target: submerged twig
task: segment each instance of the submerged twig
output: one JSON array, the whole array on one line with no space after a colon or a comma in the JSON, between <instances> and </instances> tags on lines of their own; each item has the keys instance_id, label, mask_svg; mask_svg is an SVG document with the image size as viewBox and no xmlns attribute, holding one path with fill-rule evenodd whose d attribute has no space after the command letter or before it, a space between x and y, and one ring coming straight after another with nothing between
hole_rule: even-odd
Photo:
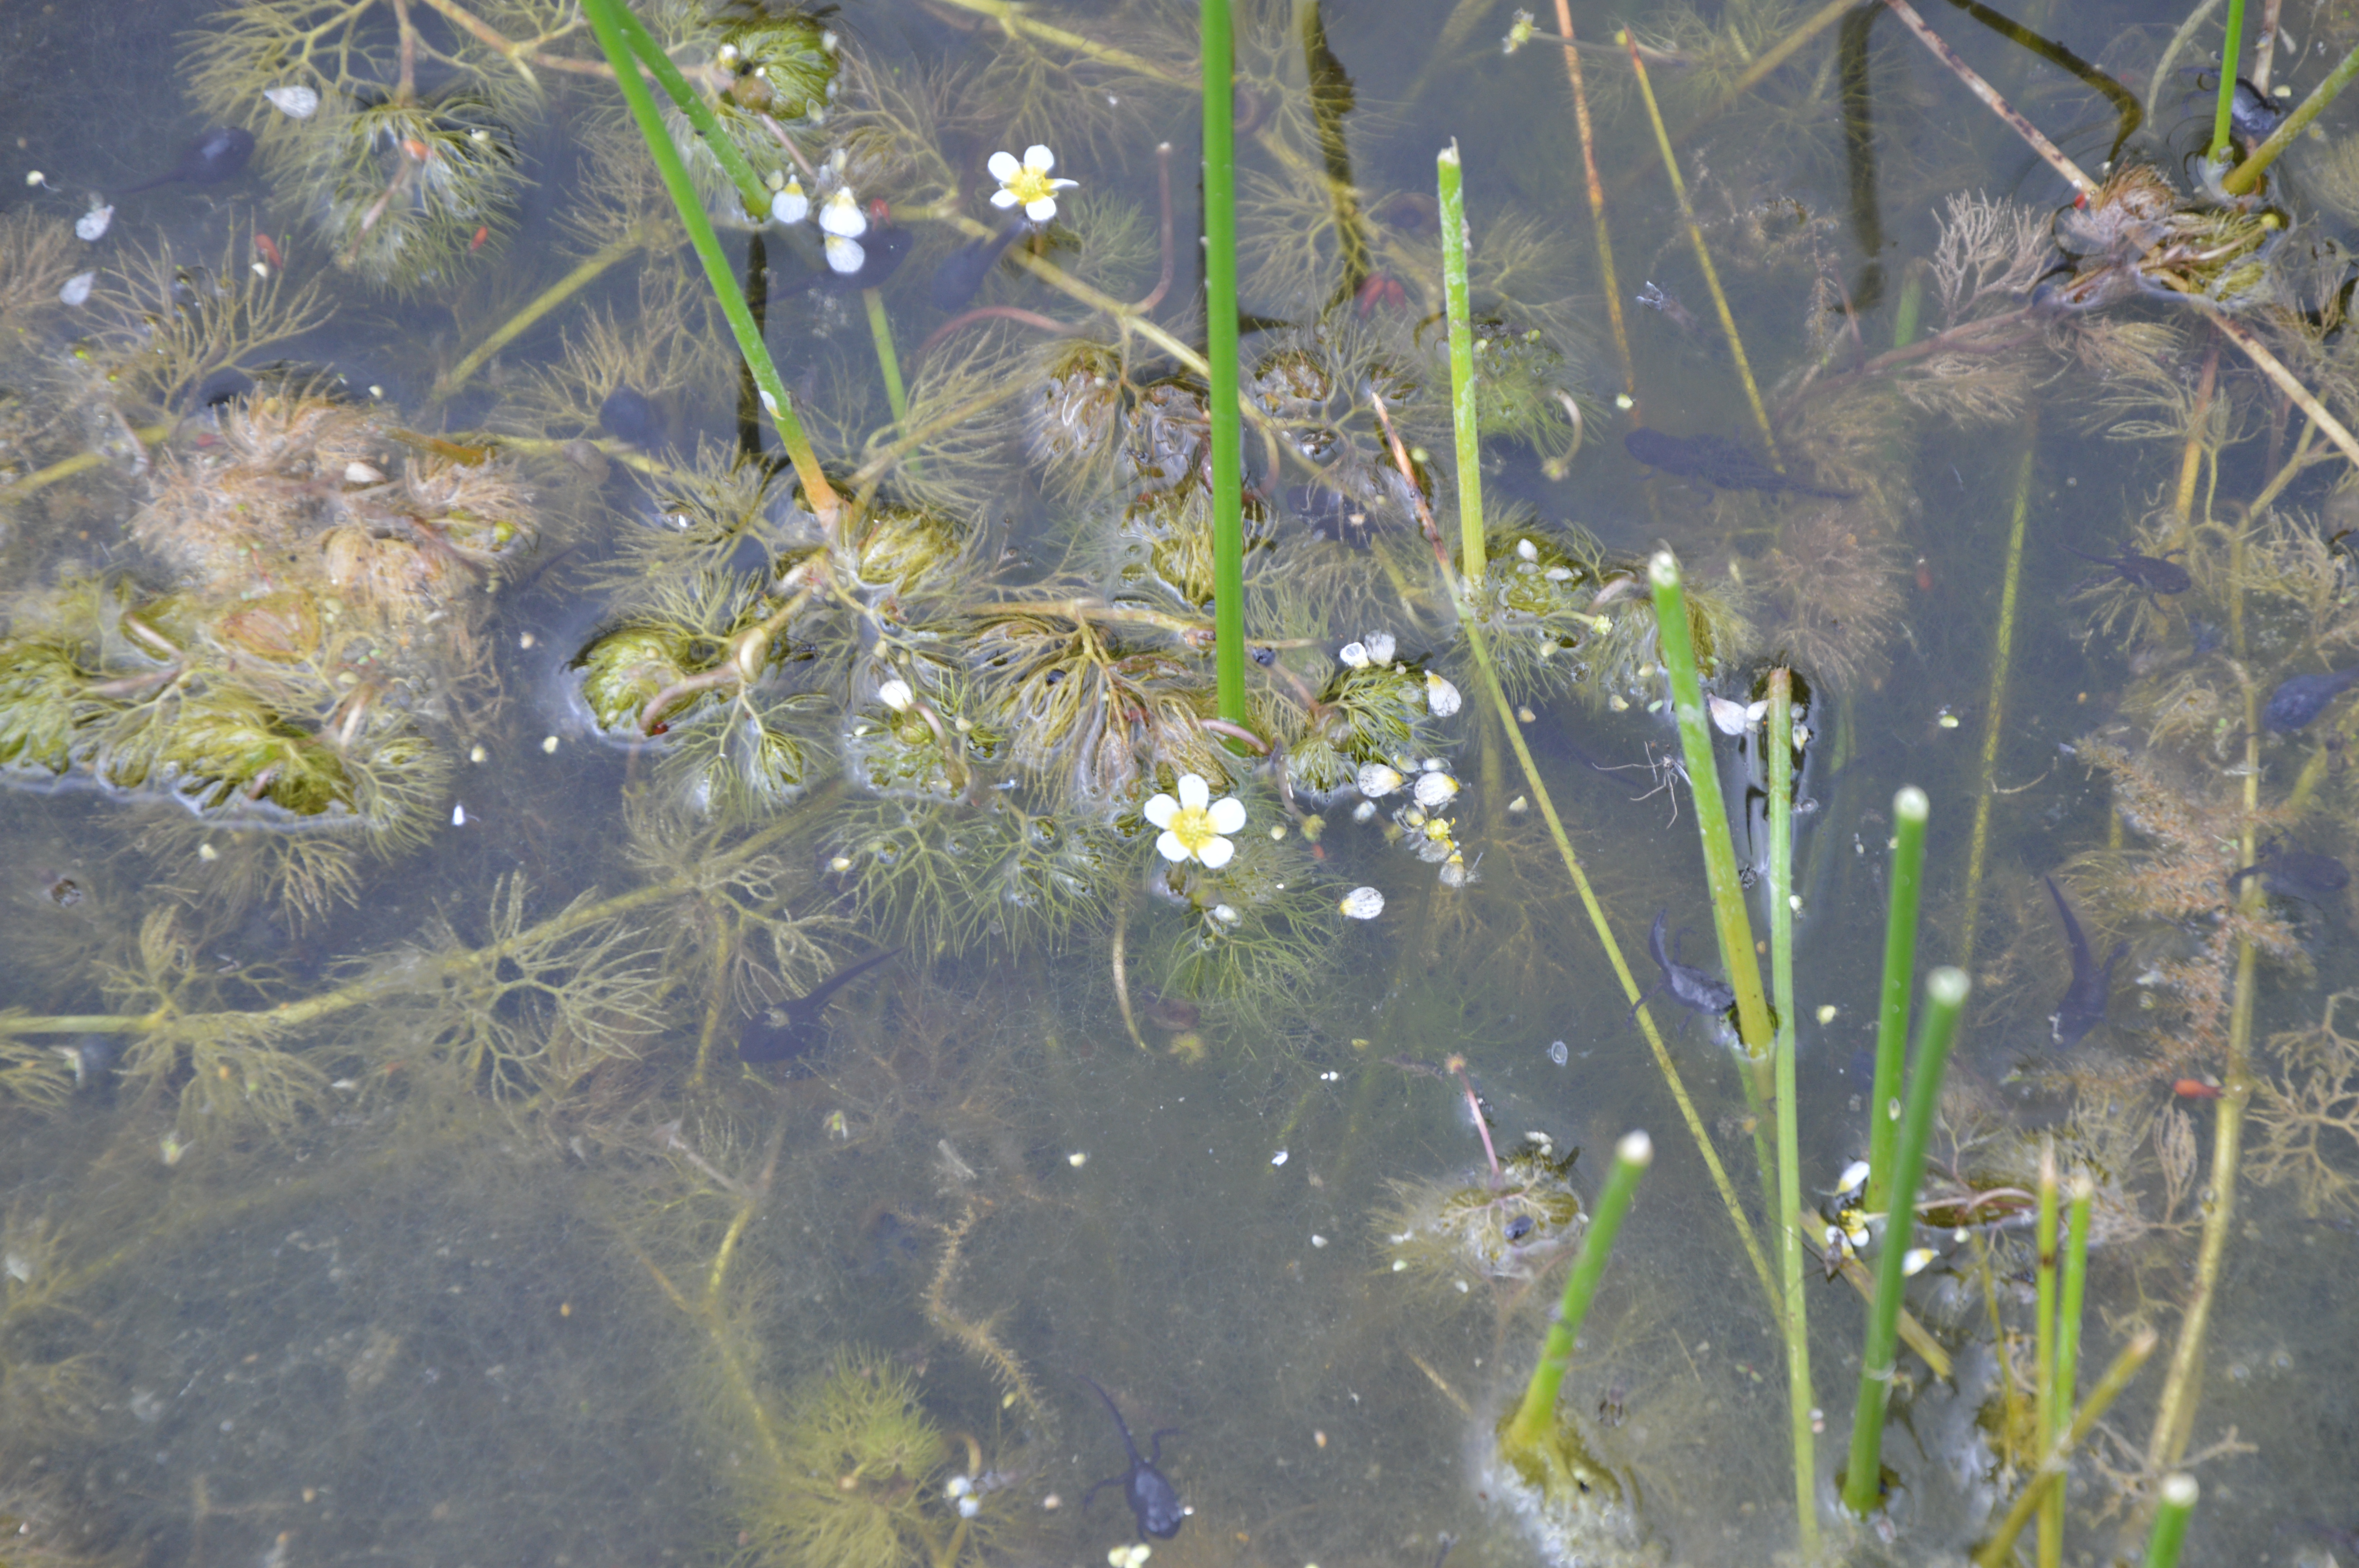
<instances>
[{"instance_id":1,"label":"submerged twig","mask_svg":"<svg viewBox=\"0 0 2359 1568\"><path fill-rule=\"evenodd\" d=\"M2009 125L2045 161L2072 186L2082 199L2094 195L2099 187L2074 162L2010 105L1933 31L1906 0L1884 0L1888 9L1981 101Z\"/></svg>"}]
</instances>

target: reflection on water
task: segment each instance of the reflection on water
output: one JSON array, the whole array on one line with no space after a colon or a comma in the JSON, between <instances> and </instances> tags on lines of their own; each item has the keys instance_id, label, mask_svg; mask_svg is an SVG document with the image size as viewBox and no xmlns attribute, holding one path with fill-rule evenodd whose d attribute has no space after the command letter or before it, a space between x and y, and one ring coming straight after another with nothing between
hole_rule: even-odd
<instances>
[{"instance_id":1,"label":"reflection on water","mask_svg":"<svg viewBox=\"0 0 2359 1568\"><path fill-rule=\"evenodd\" d=\"M1628 53L1582 7L1582 72L1624 308L1609 313L1562 49L1490 16L1240 0L1241 290L1246 332L1248 666L1256 744L1212 720L1203 333L1186 175L1198 111L1189 7L1010 18L984 0L858 5L821 16L642 6L774 199L757 246L744 200L692 139L689 171L832 482L856 503L849 524L776 458L712 292L587 31L568 5L0 8L16 164L0 210L0 1511L33 1562L782 1562L830 1567L1093 1562L1168 1522L1093 1380L1190 1511L1156 1563L1756 1563L1794 1549L1794 1483L1779 1329L1694 1136L1711 1141L1757 1231L1756 1108L1713 1019L1653 1004L1696 1115L1684 1120L1572 891L1544 806L1565 820L1625 957L1711 925L1636 567L1659 542L1687 561L1743 854L1766 867L1757 680L1779 658L1809 692L1797 885L1803 1183L1831 1195L1864 1145L1893 790L1934 801L1927 956L1975 979L1969 1034L1951 1070L1911 1310L1953 1362L1907 1355L1886 1448L1890 1501L1865 1527L1834 1506L1862 1312L1838 1275L1808 1295L1826 1552L1851 1561L1953 1561L2017 1495L2037 1444L2026 1215L2044 1146L2093 1187L2082 1388L2140 1328L2166 1346L2073 1464L2071 1550L2125 1551L2156 1475L2184 1464L2205 1486L2195 1551L2319 1559L2357 1528L2342 1456L2359 1066L2348 1011L2354 586L2337 438L2184 301L2198 295L2347 423L2358 395L2339 344L2349 112L2338 103L2275 176L2270 216L2199 209L2178 185L2202 109L2173 15L2023 18L2057 46L2027 49L1964 13L1929 17L2016 106L2105 179L2076 211L2061 180L1898 29L1861 12L1767 66L1807 12L1779 0L1657 9L1640 40L1719 283L1668 195ZM1660 1156L1565 1384L1578 1485L1527 1518L1498 1467L1495 1422L1519 1389L1584 1226L1593 1157L1627 1128ZM1456 500L1434 202L1435 149L1465 155L1491 568L1462 606L1419 513ZM2329 17L2274 63L2297 97L2354 41ZM1461 615L1480 615L1538 783L1522 772ZM2120 78L2148 101L2119 165Z\"/></svg>"}]
</instances>

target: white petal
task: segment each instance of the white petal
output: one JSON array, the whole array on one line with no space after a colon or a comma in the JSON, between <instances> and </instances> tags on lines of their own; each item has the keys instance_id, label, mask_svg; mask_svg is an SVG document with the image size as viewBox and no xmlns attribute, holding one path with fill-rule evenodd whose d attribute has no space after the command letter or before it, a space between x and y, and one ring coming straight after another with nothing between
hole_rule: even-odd
<instances>
[{"instance_id":1,"label":"white petal","mask_svg":"<svg viewBox=\"0 0 2359 1568\"><path fill-rule=\"evenodd\" d=\"M1232 795L1212 803L1208 813L1214 831L1223 834L1234 834L1242 830L1247 819L1246 808Z\"/></svg>"},{"instance_id":2,"label":"white petal","mask_svg":"<svg viewBox=\"0 0 2359 1568\"><path fill-rule=\"evenodd\" d=\"M1462 705L1461 694L1451 682L1430 671L1427 676L1428 699L1429 709L1436 717L1447 718L1458 712Z\"/></svg>"},{"instance_id":3,"label":"white petal","mask_svg":"<svg viewBox=\"0 0 2359 1568\"><path fill-rule=\"evenodd\" d=\"M1026 204L1025 211L1027 218L1037 223L1047 223L1057 216L1057 203L1053 196L1044 195Z\"/></svg>"},{"instance_id":4,"label":"white petal","mask_svg":"<svg viewBox=\"0 0 2359 1568\"><path fill-rule=\"evenodd\" d=\"M1445 773L1434 772L1419 774L1414 788L1414 796L1419 805L1431 812L1451 800L1459 791L1458 782Z\"/></svg>"},{"instance_id":5,"label":"white petal","mask_svg":"<svg viewBox=\"0 0 2359 1568\"><path fill-rule=\"evenodd\" d=\"M1049 147L1040 144L1035 144L1027 148L1023 160L1026 167L1045 173L1055 168L1055 156Z\"/></svg>"},{"instance_id":6,"label":"white petal","mask_svg":"<svg viewBox=\"0 0 2359 1568\"><path fill-rule=\"evenodd\" d=\"M840 275L849 276L859 272L865 260L864 248L855 240L833 233L826 235L824 244L825 257L831 269Z\"/></svg>"},{"instance_id":7,"label":"white petal","mask_svg":"<svg viewBox=\"0 0 2359 1568\"><path fill-rule=\"evenodd\" d=\"M1022 167L1013 155L1003 150L994 153L987 161L986 168L993 177L1003 182L1012 179L1018 174Z\"/></svg>"},{"instance_id":8,"label":"white petal","mask_svg":"<svg viewBox=\"0 0 2359 1568\"><path fill-rule=\"evenodd\" d=\"M1374 919L1381 914L1385 905L1384 896L1379 890L1372 886L1363 886L1349 891L1340 902L1339 908L1347 918L1361 920Z\"/></svg>"},{"instance_id":9,"label":"white petal","mask_svg":"<svg viewBox=\"0 0 2359 1568\"><path fill-rule=\"evenodd\" d=\"M61 302L70 307L82 307L92 295L96 275L94 271L86 271L71 276L59 290L59 297Z\"/></svg>"},{"instance_id":10,"label":"white petal","mask_svg":"<svg viewBox=\"0 0 2359 1568\"><path fill-rule=\"evenodd\" d=\"M1065 178L1054 178L1048 181L1049 188L1053 190L1078 189L1080 181Z\"/></svg>"},{"instance_id":11,"label":"white petal","mask_svg":"<svg viewBox=\"0 0 2359 1568\"><path fill-rule=\"evenodd\" d=\"M1372 799L1382 797L1399 789L1404 782L1402 773L1390 766L1380 762L1364 763L1359 770L1356 782L1361 794Z\"/></svg>"},{"instance_id":12,"label":"white petal","mask_svg":"<svg viewBox=\"0 0 2359 1568\"><path fill-rule=\"evenodd\" d=\"M1715 695L1707 695L1706 704L1712 725L1725 735L1737 736L1744 734L1747 727L1746 713L1743 706Z\"/></svg>"},{"instance_id":13,"label":"white petal","mask_svg":"<svg viewBox=\"0 0 2359 1568\"><path fill-rule=\"evenodd\" d=\"M1396 640L1391 633L1385 632L1368 633L1363 639L1364 649L1370 660L1378 665L1390 664L1396 651Z\"/></svg>"},{"instance_id":14,"label":"white petal","mask_svg":"<svg viewBox=\"0 0 2359 1568\"><path fill-rule=\"evenodd\" d=\"M1198 852L1198 857L1208 869L1217 870L1228 863L1234 853L1234 846L1228 839L1215 837L1205 843Z\"/></svg>"},{"instance_id":15,"label":"white petal","mask_svg":"<svg viewBox=\"0 0 2359 1568\"><path fill-rule=\"evenodd\" d=\"M1338 658L1345 665L1354 668L1365 667L1372 661L1369 652L1362 643L1354 642L1344 644L1339 652Z\"/></svg>"},{"instance_id":16,"label":"white petal","mask_svg":"<svg viewBox=\"0 0 2359 1568\"><path fill-rule=\"evenodd\" d=\"M994 206L1003 209L1016 206L1021 199L1012 190L1004 188L992 193L990 200Z\"/></svg>"},{"instance_id":17,"label":"white petal","mask_svg":"<svg viewBox=\"0 0 2359 1568\"><path fill-rule=\"evenodd\" d=\"M1167 830L1160 834L1157 842L1158 850L1166 860L1175 862L1185 862L1191 858L1188 846L1174 833Z\"/></svg>"},{"instance_id":18,"label":"white petal","mask_svg":"<svg viewBox=\"0 0 2359 1568\"><path fill-rule=\"evenodd\" d=\"M1192 811L1203 811L1210 803L1209 785L1201 775L1190 773L1181 775L1177 784L1177 795L1182 808Z\"/></svg>"},{"instance_id":19,"label":"white petal","mask_svg":"<svg viewBox=\"0 0 2359 1568\"><path fill-rule=\"evenodd\" d=\"M857 238L867 231L868 222L853 193L847 189L840 189L828 198L822 209L819 225L826 232L846 238Z\"/></svg>"},{"instance_id":20,"label":"white petal","mask_svg":"<svg viewBox=\"0 0 2359 1568\"><path fill-rule=\"evenodd\" d=\"M86 242L94 242L106 232L111 223L114 210L112 205L96 204L76 221L74 227L77 236Z\"/></svg>"},{"instance_id":21,"label":"white petal","mask_svg":"<svg viewBox=\"0 0 2359 1568\"><path fill-rule=\"evenodd\" d=\"M772 218L779 223L790 225L801 222L808 217L810 207L809 198L797 180L789 179L784 188L774 195L771 206Z\"/></svg>"},{"instance_id":22,"label":"white petal","mask_svg":"<svg viewBox=\"0 0 2359 1568\"><path fill-rule=\"evenodd\" d=\"M1152 825L1159 828L1168 827L1179 810L1179 803L1169 794L1158 794L1147 801L1143 809L1143 816Z\"/></svg>"},{"instance_id":23,"label":"white petal","mask_svg":"<svg viewBox=\"0 0 2359 1568\"><path fill-rule=\"evenodd\" d=\"M878 688L878 698L894 711L908 711L914 700L914 694L909 685L897 676L882 682Z\"/></svg>"}]
</instances>

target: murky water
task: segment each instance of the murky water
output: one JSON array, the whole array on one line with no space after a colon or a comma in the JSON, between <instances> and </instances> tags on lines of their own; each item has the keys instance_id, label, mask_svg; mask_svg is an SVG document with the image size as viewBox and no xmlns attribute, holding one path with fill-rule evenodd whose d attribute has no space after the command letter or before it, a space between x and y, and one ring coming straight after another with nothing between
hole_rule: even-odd
<instances>
[{"instance_id":1,"label":"murky water","mask_svg":"<svg viewBox=\"0 0 2359 1568\"><path fill-rule=\"evenodd\" d=\"M2296 851L2349 859L2350 698L2294 732L2245 732L2277 682L2359 662L2347 525L2330 441L2164 287L2208 292L2347 420L2355 384L2333 327L2358 178L2346 107L2297 146L2275 191L2292 232L2141 229L2123 191L2052 228L2071 191L1886 12L1854 12L1745 79L1810 17L1776 3L1658 9L1641 32L1687 186L1784 471L1670 193L1628 53L1574 8L1628 359L1608 309L1563 49L1499 49L1506 9L1241 4L1238 152L1255 727L1282 755L1245 762L1202 723L1212 709L1192 7L1050 14L1006 27L981 0L852 5L782 41L672 6L647 25L745 120L747 145L827 211L890 204L859 236L874 292L839 286L813 223L766 230L766 340L835 483L867 507L850 538L798 503L706 281L569 7L253 0L230 8L0 4L0 1509L28 1562L1117 1563L1136 1541L1105 1388L1193 1511L1157 1563L1763 1563L1798 1551L1782 1341L1751 1263L1536 809L1538 786L1644 982L1658 910L1719 974L1679 739L1658 711L1651 613L1620 579L1668 545L1707 602L1727 697L1780 656L1813 695L1798 870L1799 1095L1806 1203L1864 1151L1891 800L1905 783L1934 803L1923 955L1977 987L1945 1100L1939 1172L1986 1192L2028 1184L2049 1130L2100 1187L2082 1390L2142 1326L2163 1345L2073 1465L2068 1536L2076 1561L2129 1553L2158 1469L2186 1462L2204 1486L2190 1562L2322 1562L2357 1529L2342 1316L2359 1245L2348 890ZM1884 1451L1892 1500L1863 1529L1835 1505L1863 1308L1849 1284L1809 1294L1825 1555L1956 1562L2020 1481L1995 1340L2027 1376L2030 1253L2020 1226L1941 1233L1910 1297L1956 1363L1948 1383L1911 1353ZM2093 177L2113 159L2175 177L2200 137L2215 18L2157 77L2179 16L2036 13L2046 59L1948 7L1926 20ZM1445 537L1456 522L1432 159L1463 152L1499 609L1486 616L1538 785L1521 773L1375 417L1414 448ZM1565 1385L1594 1485L1543 1530L1493 1487L1491 1434L1546 1326L1571 1222L1614 1138L1644 1127L1659 1151ZM2258 1087L2177 1440L2154 1434L2186 1303L2196 1287L2220 1107L2238 1053ZM1766 1233L1745 1097L1718 1022L1651 1005L1750 1225ZM975 280L998 151L1054 148L1058 216ZM2072 979L2053 875L2102 962L2119 940L2106 1022L2066 1051L2048 1022ZM1235 798L1231 859L1158 853L1184 773ZM2352 45L2340 23L2289 18L2277 74L2299 97ZM124 194L230 121L258 135L252 164ZM1451 1057L1536 1197L1501 1200ZM2080 59L2154 108L2127 146ZM1622 438L1642 422L1681 439L1650 475ZM880 950L823 1012L778 1010ZM897 416L876 345L881 322L909 406Z\"/></svg>"}]
</instances>

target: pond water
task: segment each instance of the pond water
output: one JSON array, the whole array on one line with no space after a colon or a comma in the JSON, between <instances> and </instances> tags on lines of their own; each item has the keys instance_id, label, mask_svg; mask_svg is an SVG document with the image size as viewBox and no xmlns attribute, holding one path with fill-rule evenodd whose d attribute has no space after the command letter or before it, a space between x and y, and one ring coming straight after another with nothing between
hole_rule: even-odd
<instances>
[{"instance_id":1,"label":"pond water","mask_svg":"<svg viewBox=\"0 0 2359 1568\"><path fill-rule=\"evenodd\" d=\"M1669 125L1709 272L1665 172L1618 17L1573 6L1586 152L1565 49L1506 6L1238 0L1238 257L1246 425L1246 722L1256 757L1213 719L1194 8L878 0L807 18L758 7L639 6L645 26L718 108L787 222L757 236L709 157L690 171L845 512L831 527L750 380L594 38L567 0L0 1L0 1562L959 1564L1962 1562L2020 1489L2034 1252L2019 1210L2044 1137L2096 1186L2081 1390L2145 1328L2161 1337L2070 1471L2064 1554L2140 1552L2155 1479L2190 1467L2202 1485L2189 1561L2324 1563L2359 1522L2345 1303L2359 1271L2359 1043L2346 860L2359 849L2340 699L2299 726L2262 704L2293 678L2359 664L2342 440L2269 380L2253 351L2347 423L2359 384L2341 332L2359 143L2336 103L2276 167L2266 225L2187 196L2221 22L2038 5L2013 37L1976 5L1925 22L2095 182L2081 209L2038 155L1892 16L1771 1L1647 8L1643 72ZM1813 1260L1807 1301L1818 1551L1799 1524L1777 1318L1728 1206L1774 1247L1730 1027L1656 999L1684 1117L1543 820L1557 811L1620 951L1646 980L1658 912L1718 978L1691 797L1638 587L1667 546L1695 589L1713 691L1741 707L1788 659L1808 689L1795 872L1801 1184L1807 1206L1865 1152L1891 806L1903 784L1932 801L1922 959L1974 980L1933 1164L1948 1202L1909 1305L1951 1360L1904 1352L1885 1444L1888 1503L1864 1523L1836 1496L1858 1379L1860 1295ZM1588 1483L1544 1525L1493 1462L1615 1139L1652 1133L1658 1157L1625 1227L1563 1394ZM1438 567L1466 478L1452 449L1435 156L1463 159L1490 564L1483 619L1527 775ZM2324 9L2289 6L2262 103L2299 102L2358 39ZM1741 856L1758 863L1757 718L1720 742ZM1192 1511L1141 1543L1151 1463ZM2073 994L2103 1017L2068 1046L2049 1016ZM1020 233L994 191L1055 203Z\"/></svg>"}]
</instances>

